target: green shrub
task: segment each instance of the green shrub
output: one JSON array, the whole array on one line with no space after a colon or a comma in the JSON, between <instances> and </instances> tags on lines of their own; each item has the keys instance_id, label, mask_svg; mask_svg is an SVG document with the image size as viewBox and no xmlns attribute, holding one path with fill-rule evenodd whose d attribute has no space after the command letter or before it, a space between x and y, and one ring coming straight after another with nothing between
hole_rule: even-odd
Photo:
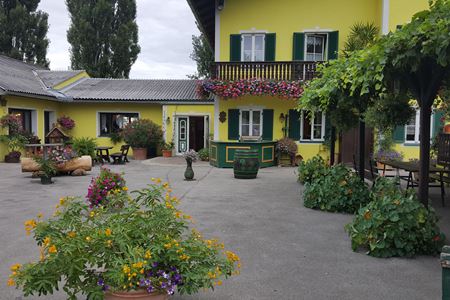
<instances>
[{"instance_id":1,"label":"green shrub","mask_svg":"<svg viewBox=\"0 0 450 300\"><path fill-rule=\"evenodd\" d=\"M148 119L140 119L127 124L123 129L121 133L125 142L133 148L146 148L159 145L163 138L163 134L161 126Z\"/></svg>"},{"instance_id":2,"label":"green shrub","mask_svg":"<svg viewBox=\"0 0 450 300\"><path fill-rule=\"evenodd\" d=\"M360 207L364 206L368 203L369 199L368 195L369 193L367 185L353 172L341 164L331 167L328 173L321 176L312 181L313 182L305 184L304 196L303 198L305 207L333 212L340 212L353 213L357 212Z\"/></svg>"},{"instance_id":3,"label":"green shrub","mask_svg":"<svg viewBox=\"0 0 450 300\"><path fill-rule=\"evenodd\" d=\"M301 161L298 168L298 181L303 184L310 183L314 180L328 173L330 167L326 163L322 157L317 155L309 160L305 161Z\"/></svg>"},{"instance_id":4,"label":"green shrub","mask_svg":"<svg viewBox=\"0 0 450 300\"><path fill-rule=\"evenodd\" d=\"M78 138L74 138L72 141L72 147L75 152L80 156L87 155L91 156L92 158L96 157L96 151L95 149L97 146L96 140L94 138L86 137L82 137Z\"/></svg>"},{"instance_id":5,"label":"green shrub","mask_svg":"<svg viewBox=\"0 0 450 300\"><path fill-rule=\"evenodd\" d=\"M200 159L200 160L205 161L209 161L209 149L205 148L202 149L198 151L198 155Z\"/></svg>"},{"instance_id":6,"label":"green shrub","mask_svg":"<svg viewBox=\"0 0 450 300\"><path fill-rule=\"evenodd\" d=\"M384 178L380 178L372 191L370 195L371 201L367 206L360 209L354 219L350 224L346 225L346 229L352 241L352 249L355 251L361 248L366 249L369 255L377 257L382 257L405 256L410 257L419 254L438 254L446 237L440 231L437 225L438 220L431 206L428 211L419 201L414 191L409 189L407 193L398 189L394 181Z\"/></svg>"}]
</instances>

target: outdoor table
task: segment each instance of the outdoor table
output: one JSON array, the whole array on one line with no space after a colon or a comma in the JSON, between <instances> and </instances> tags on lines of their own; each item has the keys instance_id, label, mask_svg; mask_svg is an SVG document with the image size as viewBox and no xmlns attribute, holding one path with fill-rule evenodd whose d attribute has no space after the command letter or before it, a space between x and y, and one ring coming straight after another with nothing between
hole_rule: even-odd
<instances>
[{"instance_id":1,"label":"outdoor table","mask_svg":"<svg viewBox=\"0 0 450 300\"><path fill-rule=\"evenodd\" d=\"M113 147L109 146L100 146L95 148L96 150L96 154L101 163L102 163L106 162L104 161L111 162L110 157L109 150L113 149Z\"/></svg>"},{"instance_id":2,"label":"outdoor table","mask_svg":"<svg viewBox=\"0 0 450 300\"><path fill-rule=\"evenodd\" d=\"M413 178L413 173L418 173L420 168L419 162L411 161L406 161L386 160L380 160L379 162L384 164L384 170L386 169L386 165L388 165L396 169L397 169L397 174L399 175L399 171L400 169L404 170L408 172L408 176L402 176L398 176L399 178L407 181L407 189L410 187L414 187ZM444 170L446 169L430 165L429 169L429 173L438 173L440 178L441 184L443 180L443 173L448 171Z\"/></svg>"}]
</instances>

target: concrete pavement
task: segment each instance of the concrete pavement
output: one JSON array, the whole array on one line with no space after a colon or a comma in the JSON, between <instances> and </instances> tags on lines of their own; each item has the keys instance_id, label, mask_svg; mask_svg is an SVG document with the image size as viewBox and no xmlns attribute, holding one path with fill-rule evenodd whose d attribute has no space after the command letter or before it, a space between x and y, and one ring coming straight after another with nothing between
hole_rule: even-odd
<instances>
[{"instance_id":1,"label":"concrete pavement","mask_svg":"<svg viewBox=\"0 0 450 300\"><path fill-rule=\"evenodd\" d=\"M196 220L195 226L208 238L219 238L227 248L237 253L242 258L242 270L240 275L227 280L213 292L204 292L191 296L174 296L173 300L198 299L400 299L441 299L441 271L438 257L419 257L412 259L379 259L351 251L350 242L343 226L352 220L350 215L326 213L304 208L301 199L302 187L297 183L294 168L271 168L263 169L256 180L235 180L232 175L232 170L212 168L206 164L193 164L197 181L183 181L184 165L133 161L125 166L112 166L113 171L123 171L130 190L144 187L152 177L159 177L170 182L176 195L182 197L181 208ZM59 197L67 195L85 195L92 176L98 173L98 166L93 170L90 176L80 177L58 177L52 186L42 186L37 179L32 179L26 174L22 174L18 165L0 164L0 300L22 299L20 291L6 286L9 266L17 262L22 263L39 258L39 252L31 237L26 236L23 227L23 222L41 212L46 216L51 215ZM437 200L438 214L446 216L441 225L449 236L449 209L441 209ZM41 299L65 299L63 293Z\"/></svg>"}]
</instances>

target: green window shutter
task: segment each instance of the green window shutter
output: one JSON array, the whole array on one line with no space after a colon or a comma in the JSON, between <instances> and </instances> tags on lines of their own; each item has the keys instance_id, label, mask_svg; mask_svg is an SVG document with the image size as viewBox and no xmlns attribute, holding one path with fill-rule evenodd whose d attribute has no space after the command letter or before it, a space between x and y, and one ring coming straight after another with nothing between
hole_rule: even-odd
<instances>
[{"instance_id":1,"label":"green window shutter","mask_svg":"<svg viewBox=\"0 0 450 300\"><path fill-rule=\"evenodd\" d=\"M303 33L294 33L293 36L293 60L300 61L304 60L305 44L305 34Z\"/></svg>"},{"instance_id":2,"label":"green window shutter","mask_svg":"<svg viewBox=\"0 0 450 300\"><path fill-rule=\"evenodd\" d=\"M432 137L434 137L438 135L441 132L444 125L441 119L443 116L443 112L441 111L435 111L433 115L433 120L432 118L433 123L433 127L432 132L433 133Z\"/></svg>"},{"instance_id":3,"label":"green window shutter","mask_svg":"<svg viewBox=\"0 0 450 300\"><path fill-rule=\"evenodd\" d=\"M274 33L270 33L265 35L265 61L275 61L276 40L276 34Z\"/></svg>"},{"instance_id":4,"label":"green window shutter","mask_svg":"<svg viewBox=\"0 0 450 300\"><path fill-rule=\"evenodd\" d=\"M272 109L264 109L263 112L263 124L262 139L265 140L273 140L273 126L274 110Z\"/></svg>"},{"instance_id":5,"label":"green window shutter","mask_svg":"<svg viewBox=\"0 0 450 300\"><path fill-rule=\"evenodd\" d=\"M239 117L240 113L239 109L229 109L228 112L228 139L231 140L239 140Z\"/></svg>"},{"instance_id":6,"label":"green window shutter","mask_svg":"<svg viewBox=\"0 0 450 300\"><path fill-rule=\"evenodd\" d=\"M230 37L230 61L232 62L236 62L241 61L241 35L239 34L231 34Z\"/></svg>"},{"instance_id":7,"label":"green window shutter","mask_svg":"<svg viewBox=\"0 0 450 300\"><path fill-rule=\"evenodd\" d=\"M336 59L338 58L339 46L339 32L337 31L333 31L335 32L330 32L328 35L328 59Z\"/></svg>"},{"instance_id":8,"label":"green window shutter","mask_svg":"<svg viewBox=\"0 0 450 300\"><path fill-rule=\"evenodd\" d=\"M292 139L297 141L300 140L300 112L296 110L292 109L290 110L289 111L289 126L288 137Z\"/></svg>"},{"instance_id":9,"label":"green window shutter","mask_svg":"<svg viewBox=\"0 0 450 300\"><path fill-rule=\"evenodd\" d=\"M396 143L403 143L405 140L405 126L397 126L394 130L393 134L393 138Z\"/></svg>"}]
</instances>

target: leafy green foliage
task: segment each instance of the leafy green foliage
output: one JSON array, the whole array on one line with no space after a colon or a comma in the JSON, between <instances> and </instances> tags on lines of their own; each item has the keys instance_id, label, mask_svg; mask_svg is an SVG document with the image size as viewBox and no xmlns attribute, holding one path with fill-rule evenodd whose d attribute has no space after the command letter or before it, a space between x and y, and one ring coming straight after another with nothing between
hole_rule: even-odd
<instances>
[{"instance_id":1,"label":"leafy green foliage","mask_svg":"<svg viewBox=\"0 0 450 300\"><path fill-rule=\"evenodd\" d=\"M163 133L160 125L157 124L150 120L144 119L140 119L130 123L125 126L121 133L124 139L124 141L132 147L139 148L146 148L150 146L155 146L161 143L163 137Z\"/></svg>"},{"instance_id":2,"label":"leafy green foliage","mask_svg":"<svg viewBox=\"0 0 450 300\"><path fill-rule=\"evenodd\" d=\"M40 173L41 171L43 175L47 177L51 177L57 174L56 164L55 163L52 159L48 158L45 158L41 156L35 156L33 159L35 160L39 167Z\"/></svg>"},{"instance_id":3,"label":"leafy green foliage","mask_svg":"<svg viewBox=\"0 0 450 300\"><path fill-rule=\"evenodd\" d=\"M201 78L211 78L211 68L214 61L214 53L205 35L202 33L198 36L192 35L192 42L193 50L189 57L196 62L197 66L197 73L189 77L191 77L196 79Z\"/></svg>"},{"instance_id":4,"label":"leafy green foliage","mask_svg":"<svg viewBox=\"0 0 450 300\"><path fill-rule=\"evenodd\" d=\"M74 138L72 141L72 147L73 149L79 156L88 155L95 159L96 155L96 151L95 149L97 146L96 139L88 137L82 137L78 138Z\"/></svg>"},{"instance_id":5,"label":"leafy green foliage","mask_svg":"<svg viewBox=\"0 0 450 300\"><path fill-rule=\"evenodd\" d=\"M136 0L104 0L100 1L94 0L67 0L66 2L71 18L71 24L67 36L68 40L71 45L71 61L73 69L85 69L92 77L115 78L128 78L131 67L135 62L140 51L138 43L138 28L136 22Z\"/></svg>"},{"instance_id":6,"label":"leafy green foliage","mask_svg":"<svg viewBox=\"0 0 450 300\"><path fill-rule=\"evenodd\" d=\"M326 163L320 155L317 155L312 158L306 161L301 161L298 168L298 181L303 184L310 183L322 176L326 175L329 171L330 167Z\"/></svg>"},{"instance_id":7,"label":"leafy green foliage","mask_svg":"<svg viewBox=\"0 0 450 300\"><path fill-rule=\"evenodd\" d=\"M352 25L350 29L350 33L345 44L344 49L344 55L348 56L351 51L361 50L374 43L377 39L379 35L379 28L375 24L371 23L357 23Z\"/></svg>"},{"instance_id":8,"label":"leafy green foliage","mask_svg":"<svg viewBox=\"0 0 450 300\"><path fill-rule=\"evenodd\" d=\"M41 217L24 222L28 234L33 233L37 243L41 248L41 259L37 262L11 266L13 272L8 283L21 288L25 295L37 294L42 295L52 294L60 284L70 300L87 294L90 299L103 299L103 290L122 291L138 290L143 286L148 287L147 279L151 281L152 289L164 293L172 293L167 287L172 285L168 280L174 273L179 275L177 288L180 293L192 294L203 288L211 288L216 284L221 284L220 278L226 278L236 273L235 268L240 266L237 254L223 250L224 246L216 240L204 240L197 230L188 231L190 217L176 208L178 199L170 194L170 187L165 184L150 184L147 188L133 192L134 197L130 197L125 187L109 191L107 205L91 208L84 200L71 197L61 198L54 216L44 221Z\"/></svg>"},{"instance_id":9,"label":"leafy green foliage","mask_svg":"<svg viewBox=\"0 0 450 300\"><path fill-rule=\"evenodd\" d=\"M200 159L200 160L205 161L209 161L209 149L207 148L203 148L198 151L198 155Z\"/></svg>"},{"instance_id":10,"label":"leafy green foliage","mask_svg":"<svg viewBox=\"0 0 450 300\"><path fill-rule=\"evenodd\" d=\"M31 0L9 1L1 0L0 5L0 53L16 59L43 66L48 66L49 62L46 57L49 41L47 37L48 25L48 14L40 10L37 10L40 0Z\"/></svg>"},{"instance_id":11,"label":"leafy green foliage","mask_svg":"<svg viewBox=\"0 0 450 300\"><path fill-rule=\"evenodd\" d=\"M386 178L379 178L370 194L371 201L367 206L360 208L357 214L352 222L345 227L348 232L352 241L352 249L355 251L361 248L367 249L369 255L377 257L407 256L409 257L422 254L437 254L442 247L445 237L440 231L437 225L437 218L433 210L430 206L427 210L418 200L414 190L409 190L406 194L398 188L394 181Z\"/></svg>"},{"instance_id":12,"label":"leafy green foliage","mask_svg":"<svg viewBox=\"0 0 450 300\"><path fill-rule=\"evenodd\" d=\"M305 207L333 212L337 212L356 213L361 206L365 206L369 201L367 185L353 172L349 169L342 165L337 165L332 167L327 174L320 176L311 182L306 184L303 197Z\"/></svg>"},{"instance_id":13,"label":"leafy green foliage","mask_svg":"<svg viewBox=\"0 0 450 300\"><path fill-rule=\"evenodd\" d=\"M116 131L111 133L110 132L109 137L110 139L113 144L117 144L122 142L123 140L123 138L121 134L119 134L121 133Z\"/></svg>"}]
</instances>

